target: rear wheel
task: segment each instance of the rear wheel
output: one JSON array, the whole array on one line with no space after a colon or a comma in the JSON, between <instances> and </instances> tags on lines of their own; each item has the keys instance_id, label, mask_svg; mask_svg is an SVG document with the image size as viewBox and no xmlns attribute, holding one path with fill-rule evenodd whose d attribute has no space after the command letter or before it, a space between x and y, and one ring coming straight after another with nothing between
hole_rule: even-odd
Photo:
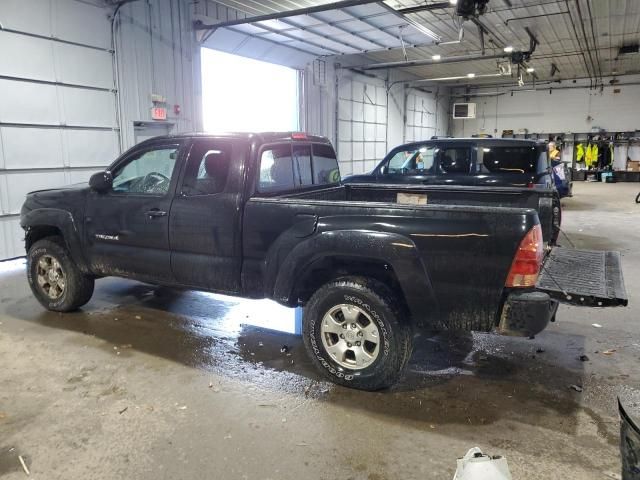
<instances>
[{"instance_id":1,"label":"rear wheel","mask_svg":"<svg viewBox=\"0 0 640 480\"><path fill-rule=\"evenodd\" d=\"M321 288L312 296L305 309L303 328L303 336L306 348L313 362L331 381L348 387L366 390L376 390L389 387L399 380L411 354L411 329L406 311L386 286L375 280L356 277L348 277L328 283Z\"/></svg>"},{"instance_id":2,"label":"rear wheel","mask_svg":"<svg viewBox=\"0 0 640 480\"><path fill-rule=\"evenodd\" d=\"M94 286L94 279L83 274L72 260L62 241L59 237L48 237L34 243L28 253L28 263L27 268L29 285L36 299L46 308L53 311L66 312L75 310L88 302L93 294Z\"/></svg>"}]
</instances>

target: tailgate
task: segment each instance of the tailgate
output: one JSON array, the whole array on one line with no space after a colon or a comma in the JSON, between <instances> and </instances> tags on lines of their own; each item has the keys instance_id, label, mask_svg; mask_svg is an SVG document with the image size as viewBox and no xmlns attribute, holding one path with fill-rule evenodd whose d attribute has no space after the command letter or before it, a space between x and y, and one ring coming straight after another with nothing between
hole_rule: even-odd
<instances>
[{"instance_id":1,"label":"tailgate","mask_svg":"<svg viewBox=\"0 0 640 480\"><path fill-rule=\"evenodd\" d=\"M596 306L627 306L628 300L622 275L620 253L611 251L593 251L556 247L551 250L544 263L536 286L537 290L544 291L554 298L561 302L575 305Z\"/></svg>"}]
</instances>

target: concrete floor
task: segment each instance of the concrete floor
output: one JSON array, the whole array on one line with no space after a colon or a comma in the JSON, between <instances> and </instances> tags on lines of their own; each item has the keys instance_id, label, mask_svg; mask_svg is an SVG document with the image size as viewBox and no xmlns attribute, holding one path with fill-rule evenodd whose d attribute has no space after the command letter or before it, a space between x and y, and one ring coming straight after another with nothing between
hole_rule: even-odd
<instances>
[{"instance_id":1,"label":"concrete floor","mask_svg":"<svg viewBox=\"0 0 640 480\"><path fill-rule=\"evenodd\" d=\"M79 313L61 315L43 311L28 291L22 263L0 264L0 478L25 479L17 455L23 456L33 478L48 479L316 479L452 479L456 458L474 446L507 457L514 479L590 479L619 478L617 394L640 387L640 206L633 203L640 184L576 183L574 197L565 201L564 229L576 247L620 250L631 307L601 310L561 307L557 321L533 341L479 334L463 339L438 338L421 339L405 380L390 392L367 393L341 388L320 380L306 359L300 339L288 333L276 333L245 324L275 320L290 328L290 317L277 306L197 293L174 291L116 279L98 280L93 300ZM573 384L584 387L581 394L567 387Z\"/></svg>"}]
</instances>

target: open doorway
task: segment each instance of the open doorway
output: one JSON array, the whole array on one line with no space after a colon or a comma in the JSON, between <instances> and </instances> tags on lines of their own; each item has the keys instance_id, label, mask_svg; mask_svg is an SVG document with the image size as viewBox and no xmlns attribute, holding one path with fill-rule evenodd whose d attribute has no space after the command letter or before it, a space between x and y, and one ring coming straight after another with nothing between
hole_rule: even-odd
<instances>
[{"instance_id":1,"label":"open doorway","mask_svg":"<svg viewBox=\"0 0 640 480\"><path fill-rule=\"evenodd\" d=\"M203 113L204 130L211 132L270 131L294 131L300 129L299 118L299 71L290 68L226 53L202 47L201 54Z\"/></svg>"}]
</instances>

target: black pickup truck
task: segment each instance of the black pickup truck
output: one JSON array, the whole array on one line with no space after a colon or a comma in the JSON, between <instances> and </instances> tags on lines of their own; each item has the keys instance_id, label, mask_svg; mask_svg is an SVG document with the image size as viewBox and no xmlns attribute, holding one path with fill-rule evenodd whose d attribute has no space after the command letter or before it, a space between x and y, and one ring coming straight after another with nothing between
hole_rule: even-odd
<instances>
[{"instance_id":1,"label":"black pickup truck","mask_svg":"<svg viewBox=\"0 0 640 480\"><path fill-rule=\"evenodd\" d=\"M91 300L96 277L121 276L156 284L184 287L252 298L270 298L286 306L304 306L303 340L314 363L333 381L359 389L380 389L395 383L411 355L413 334L421 327L489 331L513 335L534 335L555 319L558 301L603 306L627 304L616 252L586 252L546 247L536 209L503 207L508 203L525 206L535 191L488 189L482 195L462 187L342 185L334 149L325 138L295 133L164 136L148 140L123 153L106 171L93 175L89 185L29 193L21 213L28 255L28 280L36 298L49 310L65 312L78 308Z\"/></svg>"}]
</instances>

